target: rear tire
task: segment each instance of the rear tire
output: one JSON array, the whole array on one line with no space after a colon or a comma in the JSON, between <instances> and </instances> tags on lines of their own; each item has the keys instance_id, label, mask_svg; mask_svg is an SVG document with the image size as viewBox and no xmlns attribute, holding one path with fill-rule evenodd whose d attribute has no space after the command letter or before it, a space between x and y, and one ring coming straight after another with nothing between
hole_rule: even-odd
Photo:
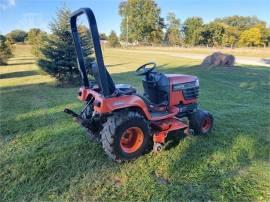
<instances>
[{"instance_id":1,"label":"rear tire","mask_svg":"<svg viewBox=\"0 0 270 202\"><path fill-rule=\"evenodd\" d=\"M213 117L209 112L202 110L197 110L197 111L191 114L189 118L189 125L190 129L194 130L194 135L206 135L210 133L211 133L213 126L213 121L214 121Z\"/></svg>"},{"instance_id":2,"label":"rear tire","mask_svg":"<svg viewBox=\"0 0 270 202\"><path fill-rule=\"evenodd\" d=\"M150 140L150 131L149 124L142 115L137 112L131 111L120 111L115 113L107 118L107 122L103 124L103 128L101 132L101 141L105 152L109 158L117 162L128 161L136 158L140 156L146 152L149 146Z\"/></svg>"}]
</instances>

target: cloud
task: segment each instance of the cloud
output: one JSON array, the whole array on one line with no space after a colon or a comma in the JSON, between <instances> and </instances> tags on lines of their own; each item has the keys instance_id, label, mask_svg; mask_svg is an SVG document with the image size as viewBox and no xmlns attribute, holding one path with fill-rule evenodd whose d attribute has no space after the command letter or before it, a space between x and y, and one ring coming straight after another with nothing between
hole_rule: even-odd
<instances>
[{"instance_id":1,"label":"cloud","mask_svg":"<svg viewBox=\"0 0 270 202\"><path fill-rule=\"evenodd\" d=\"M0 10L4 10L8 9L8 8L16 5L16 0L1 0L0 5Z\"/></svg>"}]
</instances>

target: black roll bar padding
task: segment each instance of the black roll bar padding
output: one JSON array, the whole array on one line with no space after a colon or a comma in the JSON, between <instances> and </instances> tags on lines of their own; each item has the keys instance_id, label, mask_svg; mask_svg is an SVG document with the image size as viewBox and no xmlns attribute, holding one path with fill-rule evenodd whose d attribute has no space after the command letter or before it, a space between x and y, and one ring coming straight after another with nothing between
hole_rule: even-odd
<instances>
[{"instance_id":1,"label":"black roll bar padding","mask_svg":"<svg viewBox=\"0 0 270 202\"><path fill-rule=\"evenodd\" d=\"M100 87L105 97L110 95L107 76L106 72L106 68L104 64L102 51L101 48L100 43L99 34L94 14L90 8L80 8L71 14L70 21L71 29L77 56L77 57L79 68L83 82L83 85L87 88L89 88L89 81L87 75L87 73L83 56L83 54L80 42L77 25L77 17L83 14L85 14L87 18L93 42L97 64L98 66L98 73L100 80Z\"/></svg>"}]
</instances>

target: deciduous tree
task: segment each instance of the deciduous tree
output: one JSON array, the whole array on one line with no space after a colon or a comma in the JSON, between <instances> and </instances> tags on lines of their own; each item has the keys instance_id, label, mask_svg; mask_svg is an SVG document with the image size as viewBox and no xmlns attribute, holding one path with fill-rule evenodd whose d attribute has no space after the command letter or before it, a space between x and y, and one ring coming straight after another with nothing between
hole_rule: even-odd
<instances>
[{"instance_id":1,"label":"deciduous tree","mask_svg":"<svg viewBox=\"0 0 270 202\"><path fill-rule=\"evenodd\" d=\"M21 30L14 30L9 33L7 35L8 40L13 44L14 43L21 43L25 42L25 41L27 37L27 33L25 31Z\"/></svg>"},{"instance_id":2,"label":"deciduous tree","mask_svg":"<svg viewBox=\"0 0 270 202\"><path fill-rule=\"evenodd\" d=\"M255 25L265 23L265 22L260 20L255 16L243 16L233 15L235 16L231 16L223 18L218 18L213 21L216 22L223 23L236 28L241 31L243 31L255 26Z\"/></svg>"},{"instance_id":3,"label":"deciduous tree","mask_svg":"<svg viewBox=\"0 0 270 202\"><path fill-rule=\"evenodd\" d=\"M235 47L237 42L239 39L239 30L238 32L237 28L227 25L224 25L225 31L222 37L222 45L227 47L231 47L231 48Z\"/></svg>"},{"instance_id":4,"label":"deciduous tree","mask_svg":"<svg viewBox=\"0 0 270 202\"><path fill-rule=\"evenodd\" d=\"M28 43L32 45L35 43L37 37L41 32L42 31L38 28L33 28L29 30L27 36Z\"/></svg>"},{"instance_id":5,"label":"deciduous tree","mask_svg":"<svg viewBox=\"0 0 270 202\"><path fill-rule=\"evenodd\" d=\"M185 36L185 40L184 40L186 45L195 46L195 45L199 45L201 40L202 40L202 32L204 27L203 26L203 22L202 18L198 17L191 17L189 18L188 18L184 21L183 30Z\"/></svg>"},{"instance_id":6,"label":"deciduous tree","mask_svg":"<svg viewBox=\"0 0 270 202\"><path fill-rule=\"evenodd\" d=\"M166 19L167 21L167 29L165 35L165 40L168 45L173 45L171 46L180 45L181 41L180 40L181 33L180 32L180 21L176 16L174 13L170 12L167 17Z\"/></svg>"},{"instance_id":7,"label":"deciduous tree","mask_svg":"<svg viewBox=\"0 0 270 202\"><path fill-rule=\"evenodd\" d=\"M257 24L255 27L259 29L261 33L261 39L264 46L265 47L269 45L270 43L270 28L268 28L266 27L266 23L260 23L262 24Z\"/></svg>"},{"instance_id":8,"label":"deciduous tree","mask_svg":"<svg viewBox=\"0 0 270 202\"><path fill-rule=\"evenodd\" d=\"M209 34L209 38L208 40L210 45L213 46L218 47L216 46L221 46L222 44L222 38L225 31L225 29L223 25L220 23L212 22L210 23L209 23L207 27L208 27L210 35Z\"/></svg>"},{"instance_id":9,"label":"deciduous tree","mask_svg":"<svg viewBox=\"0 0 270 202\"><path fill-rule=\"evenodd\" d=\"M241 33L240 38L239 44L250 47L255 46L262 46L263 44L262 35L261 31L258 27L255 27L248 29Z\"/></svg>"},{"instance_id":10,"label":"deciduous tree","mask_svg":"<svg viewBox=\"0 0 270 202\"><path fill-rule=\"evenodd\" d=\"M40 57L41 55L40 48L42 47L44 40L45 42L47 37L47 33L37 28L32 28L34 29L30 29L28 33L28 43L33 46L31 51L35 56Z\"/></svg>"},{"instance_id":11,"label":"deciduous tree","mask_svg":"<svg viewBox=\"0 0 270 202\"><path fill-rule=\"evenodd\" d=\"M119 13L122 18L121 27L121 39L127 41L131 42L148 43L160 43L163 37L163 32L162 30L164 26L164 20L160 16L160 9L157 5L154 0L125 0L120 3L119 8Z\"/></svg>"},{"instance_id":12,"label":"deciduous tree","mask_svg":"<svg viewBox=\"0 0 270 202\"><path fill-rule=\"evenodd\" d=\"M109 44L111 47L116 47L120 46L119 40L117 35L115 31L111 31L111 32L108 38Z\"/></svg>"}]
</instances>

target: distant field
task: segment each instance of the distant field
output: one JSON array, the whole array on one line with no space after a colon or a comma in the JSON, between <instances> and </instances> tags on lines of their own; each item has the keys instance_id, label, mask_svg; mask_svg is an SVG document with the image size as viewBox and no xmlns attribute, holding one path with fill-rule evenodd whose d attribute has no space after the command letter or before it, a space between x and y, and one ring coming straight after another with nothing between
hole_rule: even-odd
<instances>
[{"instance_id":1,"label":"distant field","mask_svg":"<svg viewBox=\"0 0 270 202\"><path fill-rule=\"evenodd\" d=\"M117 83L130 83L142 91L140 78L134 75L134 71L138 66L149 61L155 61L160 65L159 70L169 73L181 73L197 75L200 79L200 106L213 113L215 120L214 132L209 137L198 137L190 136L182 139L179 145L170 149L157 154L150 153L132 162L124 164L117 164L108 160L100 145L90 141L85 135L85 131L63 113L63 108L68 107L79 111L83 105L76 98L78 88L64 88L57 86L55 80L39 69L35 63L35 59L30 52L30 46L17 46L15 58L10 59L8 66L0 66L0 127L0 201L152 201L270 201L270 164L269 160L270 152L270 68L255 66L238 66L234 68L210 68L198 66L201 61L174 57L168 55L148 54L141 52L127 52L116 49L105 49L105 62ZM260 57L265 57L266 53L260 52Z\"/></svg>"},{"instance_id":2,"label":"distant field","mask_svg":"<svg viewBox=\"0 0 270 202\"><path fill-rule=\"evenodd\" d=\"M129 49L142 50L161 51L169 51L175 53L183 53L202 54L210 54L214 52L220 51L224 53L232 54L236 56L253 57L266 58L270 58L270 48L233 48L235 49L227 48L189 48L171 47L133 47Z\"/></svg>"}]
</instances>

